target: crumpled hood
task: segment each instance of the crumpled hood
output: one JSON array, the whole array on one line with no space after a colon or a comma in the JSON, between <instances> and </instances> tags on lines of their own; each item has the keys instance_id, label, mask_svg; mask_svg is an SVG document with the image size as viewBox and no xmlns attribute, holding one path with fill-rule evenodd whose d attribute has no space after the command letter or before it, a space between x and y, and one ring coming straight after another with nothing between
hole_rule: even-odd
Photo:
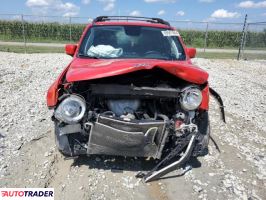
<instances>
[{"instance_id":1,"label":"crumpled hood","mask_svg":"<svg viewBox=\"0 0 266 200\"><path fill-rule=\"evenodd\" d=\"M89 59L75 58L70 65L68 70L66 74L66 80L69 82L73 82L78 81L95 79L124 74L140 70L150 70L156 67L160 68L182 79L192 83L198 84L202 84L206 82L208 78L208 73L198 67L191 64L190 61L168 61L153 59Z\"/></svg>"}]
</instances>

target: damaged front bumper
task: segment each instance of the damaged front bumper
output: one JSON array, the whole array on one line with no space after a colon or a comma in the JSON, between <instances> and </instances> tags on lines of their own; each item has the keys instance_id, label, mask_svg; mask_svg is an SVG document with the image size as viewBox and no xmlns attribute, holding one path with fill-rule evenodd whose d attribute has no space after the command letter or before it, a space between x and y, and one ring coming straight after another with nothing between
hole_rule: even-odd
<instances>
[{"instance_id":1,"label":"damaged front bumper","mask_svg":"<svg viewBox=\"0 0 266 200\"><path fill-rule=\"evenodd\" d=\"M103 114L90 113L91 120L82 121L75 124L67 124L60 122L54 118L55 124L55 130L57 146L62 153L69 156L88 155L94 154L136 157L151 157L155 159L160 159L160 162L149 172L145 174L143 173L138 174L137 177L142 177L146 182L154 180L181 166L192 156L205 156L208 152L208 144L210 135L208 111L202 111L196 114L195 112L187 113L189 120L179 120L179 113L174 119L169 119L166 115L158 114L156 118L152 119L140 120L123 118L112 115L101 113ZM224 108L223 103L220 96L211 88L210 93L219 101L221 112L225 123Z\"/></svg>"},{"instance_id":2,"label":"damaged front bumper","mask_svg":"<svg viewBox=\"0 0 266 200\"><path fill-rule=\"evenodd\" d=\"M156 120L136 120L126 121L116 117L102 115L98 115L96 122L93 123L89 122L82 124L84 125L78 124L60 126L56 121L55 129L57 145L60 151L66 155L75 156L83 154L91 154L124 156L135 157L151 157L157 159L161 159L166 142L169 141L169 131L172 131L172 122L167 117ZM184 138L187 133L191 133L194 129L198 130L198 126L192 123L181 126L177 131L179 134L176 144L181 143L182 138ZM205 135L200 135L198 138L198 146L194 146L195 150L194 156L201 154L207 154L202 151L206 150L208 144L202 144Z\"/></svg>"}]
</instances>

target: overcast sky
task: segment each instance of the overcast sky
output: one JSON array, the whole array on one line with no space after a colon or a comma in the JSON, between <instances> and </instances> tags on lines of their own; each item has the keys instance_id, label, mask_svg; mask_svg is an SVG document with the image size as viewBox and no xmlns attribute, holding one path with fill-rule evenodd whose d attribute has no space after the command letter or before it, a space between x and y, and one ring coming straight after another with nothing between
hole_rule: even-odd
<instances>
[{"instance_id":1,"label":"overcast sky","mask_svg":"<svg viewBox=\"0 0 266 200\"><path fill-rule=\"evenodd\" d=\"M8 0L1 4L0 9L0 13L29 14L47 15L66 16L80 16L93 18L100 15L128 15L137 16L160 17L169 20L182 20L215 21L238 22L243 22L245 14L248 14L249 21L266 21L266 1L248 1L226 0Z\"/></svg>"}]
</instances>

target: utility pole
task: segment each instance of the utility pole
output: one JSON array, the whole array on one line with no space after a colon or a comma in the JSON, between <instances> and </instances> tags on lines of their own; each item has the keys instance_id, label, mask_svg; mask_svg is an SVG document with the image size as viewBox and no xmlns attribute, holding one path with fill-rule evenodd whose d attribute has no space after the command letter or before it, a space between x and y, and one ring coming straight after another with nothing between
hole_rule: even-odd
<instances>
[{"instance_id":1,"label":"utility pole","mask_svg":"<svg viewBox=\"0 0 266 200\"><path fill-rule=\"evenodd\" d=\"M241 52L243 49L245 34L247 19L247 13L245 16L244 25L243 23L243 28L242 32L241 39L240 43L239 48L237 59L238 60L239 60L241 56Z\"/></svg>"}]
</instances>

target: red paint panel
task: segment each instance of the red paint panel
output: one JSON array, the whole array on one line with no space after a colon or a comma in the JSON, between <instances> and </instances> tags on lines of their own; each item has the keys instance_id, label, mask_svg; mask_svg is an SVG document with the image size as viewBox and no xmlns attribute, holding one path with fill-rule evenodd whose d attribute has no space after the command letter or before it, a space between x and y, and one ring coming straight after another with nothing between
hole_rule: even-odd
<instances>
[{"instance_id":1,"label":"red paint panel","mask_svg":"<svg viewBox=\"0 0 266 200\"><path fill-rule=\"evenodd\" d=\"M71 55L69 56L74 56L75 52L77 48L77 45L73 44L66 44L65 49L66 54Z\"/></svg>"},{"instance_id":2,"label":"red paint panel","mask_svg":"<svg viewBox=\"0 0 266 200\"><path fill-rule=\"evenodd\" d=\"M196 55L196 49L194 48L186 48L186 52L189 58L194 58Z\"/></svg>"},{"instance_id":3,"label":"red paint panel","mask_svg":"<svg viewBox=\"0 0 266 200\"><path fill-rule=\"evenodd\" d=\"M65 75L69 67L68 65L68 67L64 69L64 71L60 74L56 80L50 87L48 90L47 95L47 106L50 108L54 107L55 106L56 106L58 99L58 89L61 83L62 83L62 79Z\"/></svg>"},{"instance_id":4,"label":"red paint panel","mask_svg":"<svg viewBox=\"0 0 266 200\"><path fill-rule=\"evenodd\" d=\"M112 76L120 75L140 70L148 70L152 69L156 67L160 68L176 76L177 77L192 83L198 84L202 84L207 82L208 76L207 72L191 64L189 60L185 61L165 61L153 59L85 59L75 58L71 64L68 71L67 70L66 78L68 82L72 82L84 80L88 80L102 78Z\"/></svg>"},{"instance_id":5,"label":"red paint panel","mask_svg":"<svg viewBox=\"0 0 266 200\"><path fill-rule=\"evenodd\" d=\"M209 108L209 85L207 85L202 91L202 95L203 99L201 104L199 108L203 110L208 110Z\"/></svg>"},{"instance_id":6,"label":"red paint panel","mask_svg":"<svg viewBox=\"0 0 266 200\"><path fill-rule=\"evenodd\" d=\"M47 93L47 106L50 107L54 107L56 105L58 97L58 93L57 90L58 86L57 82L54 82L50 87Z\"/></svg>"}]
</instances>

